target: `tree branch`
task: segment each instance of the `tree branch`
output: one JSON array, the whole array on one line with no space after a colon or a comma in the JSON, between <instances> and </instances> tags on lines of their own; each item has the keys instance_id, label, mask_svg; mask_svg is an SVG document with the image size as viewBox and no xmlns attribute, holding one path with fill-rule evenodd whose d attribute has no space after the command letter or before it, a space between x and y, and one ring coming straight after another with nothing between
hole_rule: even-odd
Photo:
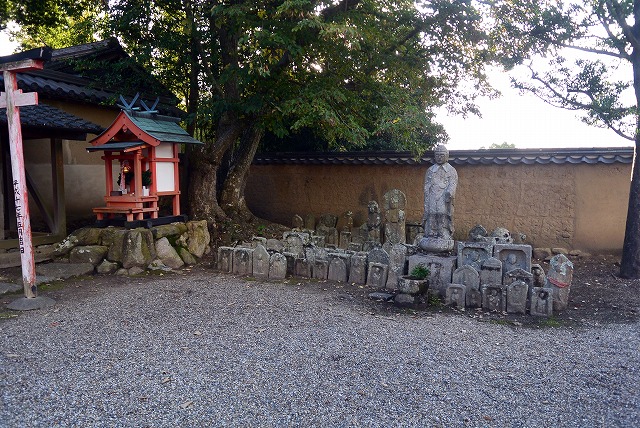
<instances>
[{"instance_id":1,"label":"tree branch","mask_svg":"<svg viewBox=\"0 0 640 428\"><path fill-rule=\"evenodd\" d=\"M559 92L546 81L538 76L538 74L532 71L532 79L538 81L557 98L570 105L577 108L577 109L593 111L602 122L610 129L623 138L633 141L635 140L635 138L626 134L618 128L613 125L610 120L605 117L601 112L596 109L593 109L592 105L581 103L580 102L568 99L565 95ZM568 92L581 92L588 96L592 101L596 101L592 94L588 93L588 91L574 90L568 89ZM541 99L547 102L549 102L539 95L534 91L530 91L532 92Z\"/></svg>"},{"instance_id":2,"label":"tree branch","mask_svg":"<svg viewBox=\"0 0 640 428\"><path fill-rule=\"evenodd\" d=\"M623 55L626 59L631 59L625 48L625 42L617 37L611 30L609 23L604 19L604 17L596 14L601 24L604 28L609 38L609 40L613 40L616 47L622 56Z\"/></svg>"},{"instance_id":3,"label":"tree branch","mask_svg":"<svg viewBox=\"0 0 640 428\"><path fill-rule=\"evenodd\" d=\"M617 24L622 28L623 33L635 51L640 51L640 43L633 33L633 29L627 24L622 13L620 5L616 0L604 0L607 8L615 20Z\"/></svg>"}]
</instances>

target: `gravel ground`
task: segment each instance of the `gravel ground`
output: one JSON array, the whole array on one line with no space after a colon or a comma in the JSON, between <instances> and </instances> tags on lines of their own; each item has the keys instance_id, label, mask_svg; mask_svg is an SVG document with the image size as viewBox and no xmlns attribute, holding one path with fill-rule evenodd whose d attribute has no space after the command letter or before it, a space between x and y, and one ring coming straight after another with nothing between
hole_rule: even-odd
<instances>
[{"instance_id":1,"label":"gravel ground","mask_svg":"<svg viewBox=\"0 0 640 428\"><path fill-rule=\"evenodd\" d=\"M281 426L610 427L628 427L640 425L640 355L638 323L571 327L530 328L486 322L450 313L403 311L384 313L335 285L316 283L265 283L202 270L156 277L87 279L65 286L68 292L58 294L55 308L24 313L15 318L0 320L0 427L120 427Z\"/></svg>"}]
</instances>

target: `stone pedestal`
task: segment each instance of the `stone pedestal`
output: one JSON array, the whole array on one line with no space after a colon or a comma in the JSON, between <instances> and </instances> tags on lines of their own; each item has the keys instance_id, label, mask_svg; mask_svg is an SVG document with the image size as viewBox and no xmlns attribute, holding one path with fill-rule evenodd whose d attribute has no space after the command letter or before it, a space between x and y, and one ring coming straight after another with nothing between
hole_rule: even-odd
<instances>
[{"instance_id":1,"label":"stone pedestal","mask_svg":"<svg viewBox=\"0 0 640 428\"><path fill-rule=\"evenodd\" d=\"M423 251L434 253L444 253L452 251L454 247L454 240L445 239L439 238L434 238L424 237L419 240L418 245Z\"/></svg>"},{"instance_id":2,"label":"stone pedestal","mask_svg":"<svg viewBox=\"0 0 640 428\"><path fill-rule=\"evenodd\" d=\"M412 294L410 295L421 294L427 291L428 285L428 279L416 279L410 276L403 275L397 278L397 288L398 292L405 294Z\"/></svg>"},{"instance_id":3,"label":"stone pedestal","mask_svg":"<svg viewBox=\"0 0 640 428\"><path fill-rule=\"evenodd\" d=\"M442 297L445 297L447 287L452 281L452 274L456 267L456 256L446 256L431 254L418 253L409 257L408 272L410 275L413 269L420 264L430 269L429 282L429 291Z\"/></svg>"}]
</instances>

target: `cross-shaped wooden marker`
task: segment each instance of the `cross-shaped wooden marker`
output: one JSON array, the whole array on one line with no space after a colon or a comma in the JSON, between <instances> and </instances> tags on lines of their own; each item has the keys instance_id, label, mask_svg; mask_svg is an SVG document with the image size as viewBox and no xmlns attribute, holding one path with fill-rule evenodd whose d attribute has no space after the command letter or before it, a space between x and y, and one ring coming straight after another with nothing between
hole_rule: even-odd
<instances>
[{"instance_id":1,"label":"cross-shaped wooden marker","mask_svg":"<svg viewBox=\"0 0 640 428\"><path fill-rule=\"evenodd\" d=\"M10 150L18 236L21 256L22 272L25 297L30 298L37 298L37 293L35 267L28 201L28 194L25 173L19 106L36 105L38 101L37 93L24 93L18 89L16 72L43 68L43 61L38 59L27 59L17 61L0 62L0 70L3 74L5 90L0 96L0 108L6 108L9 137Z\"/></svg>"}]
</instances>

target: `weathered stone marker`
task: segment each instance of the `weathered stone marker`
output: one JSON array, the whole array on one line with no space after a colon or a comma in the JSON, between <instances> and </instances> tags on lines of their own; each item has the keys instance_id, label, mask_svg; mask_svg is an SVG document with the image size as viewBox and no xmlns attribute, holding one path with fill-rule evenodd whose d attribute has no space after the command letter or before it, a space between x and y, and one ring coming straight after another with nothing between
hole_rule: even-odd
<instances>
[{"instance_id":1,"label":"weathered stone marker","mask_svg":"<svg viewBox=\"0 0 640 428\"><path fill-rule=\"evenodd\" d=\"M547 287L552 289L553 297L553 311L560 311L567 308L574 267L572 262L563 254L559 254L550 259L550 268L546 275Z\"/></svg>"}]
</instances>

